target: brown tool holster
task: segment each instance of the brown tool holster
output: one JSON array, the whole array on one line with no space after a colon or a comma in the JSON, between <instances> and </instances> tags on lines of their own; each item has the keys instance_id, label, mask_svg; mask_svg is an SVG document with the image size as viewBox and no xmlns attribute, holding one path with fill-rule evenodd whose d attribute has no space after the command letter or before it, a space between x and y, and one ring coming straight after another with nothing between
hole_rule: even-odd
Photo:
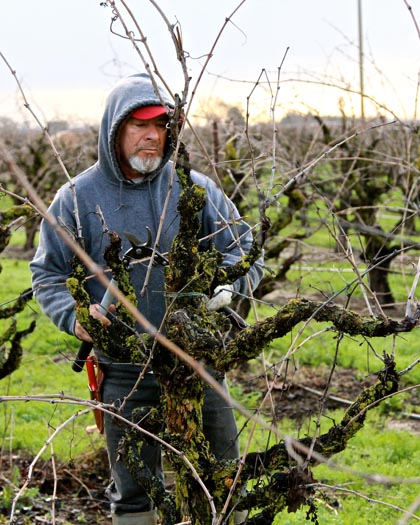
<instances>
[{"instance_id":1,"label":"brown tool holster","mask_svg":"<svg viewBox=\"0 0 420 525\"><path fill-rule=\"evenodd\" d=\"M102 402L102 387L103 381L105 376L103 371L100 367L97 359L95 355L90 355L86 362L86 367L88 372L89 382L89 388L92 400L96 400L98 402ZM94 414L96 425L100 433L103 434L104 430L104 415L102 410L98 409L94 409ZM93 382L91 376L93 372L95 379Z\"/></svg>"}]
</instances>

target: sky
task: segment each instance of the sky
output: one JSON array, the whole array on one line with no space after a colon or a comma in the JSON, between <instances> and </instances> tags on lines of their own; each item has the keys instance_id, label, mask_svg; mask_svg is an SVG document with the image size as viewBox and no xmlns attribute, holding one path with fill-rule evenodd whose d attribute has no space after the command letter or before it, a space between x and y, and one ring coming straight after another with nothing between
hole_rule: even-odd
<instances>
[{"instance_id":1,"label":"sky","mask_svg":"<svg viewBox=\"0 0 420 525\"><path fill-rule=\"evenodd\" d=\"M348 116L360 116L360 96L350 94L348 90L360 92L358 0L153 0L124 0L134 14L159 71L173 91L181 93L184 87L184 77L167 24L154 5L158 5L170 25L175 26L182 36L190 80L188 100L191 104L191 116L198 118L221 113L226 106L237 106L243 113L248 109L251 120L281 118L289 113L337 115L342 108ZM144 69L144 64L130 41L115 34L124 32L118 20L111 25L112 11L99 0L0 0L0 76L0 116L27 122L33 121L9 67L14 70L31 108L43 122L62 119L77 122L95 123L100 120L107 93L119 78ZM416 103L420 58L420 0L361 0L364 61L365 111L367 116L382 115L404 119L417 117ZM138 38L139 34L121 3L117 0L116 4L125 22ZM197 86L197 81L211 50L212 55ZM144 44L137 42L141 53L145 57Z\"/></svg>"}]
</instances>

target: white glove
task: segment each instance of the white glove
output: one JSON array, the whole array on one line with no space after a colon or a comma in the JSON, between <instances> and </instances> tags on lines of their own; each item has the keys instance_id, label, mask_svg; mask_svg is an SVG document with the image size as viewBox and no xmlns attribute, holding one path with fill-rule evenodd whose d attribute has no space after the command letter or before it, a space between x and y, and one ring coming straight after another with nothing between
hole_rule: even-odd
<instances>
[{"instance_id":1,"label":"white glove","mask_svg":"<svg viewBox=\"0 0 420 525\"><path fill-rule=\"evenodd\" d=\"M226 285L220 285L215 288L212 298L208 301L207 305L207 309L213 311L218 310L223 307L228 305L232 301L233 291L233 285L228 284Z\"/></svg>"}]
</instances>

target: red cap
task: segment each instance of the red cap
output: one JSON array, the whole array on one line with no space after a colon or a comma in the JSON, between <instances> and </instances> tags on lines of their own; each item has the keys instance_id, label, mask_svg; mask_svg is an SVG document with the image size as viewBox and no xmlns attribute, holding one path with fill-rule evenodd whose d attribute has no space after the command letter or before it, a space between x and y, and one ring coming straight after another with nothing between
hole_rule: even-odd
<instances>
[{"instance_id":1,"label":"red cap","mask_svg":"<svg viewBox=\"0 0 420 525\"><path fill-rule=\"evenodd\" d=\"M152 119L159 116L167 113L165 107L161 105L151 105L147 106L141 107L135 110L131 113L131 117L136 119L145 120Z\"/></svg>"}]
</instances>

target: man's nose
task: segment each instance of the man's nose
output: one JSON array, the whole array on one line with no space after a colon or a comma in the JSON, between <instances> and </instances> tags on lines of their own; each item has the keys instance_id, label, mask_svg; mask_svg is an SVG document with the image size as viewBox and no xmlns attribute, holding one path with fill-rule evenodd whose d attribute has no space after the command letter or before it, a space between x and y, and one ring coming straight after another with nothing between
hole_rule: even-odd
<instances>
[{"instance_id":1,"label":"man's nose","mask_svg":"<svg viewBox=\"0 0 420 525\"><path fill-rule=\"evenodd\" d=\"M145 137L152 140L158 139L159 137L158 127L157 126L153 124L150 124L146 127L145 132Z\"/></svg>"}]
</instances>

